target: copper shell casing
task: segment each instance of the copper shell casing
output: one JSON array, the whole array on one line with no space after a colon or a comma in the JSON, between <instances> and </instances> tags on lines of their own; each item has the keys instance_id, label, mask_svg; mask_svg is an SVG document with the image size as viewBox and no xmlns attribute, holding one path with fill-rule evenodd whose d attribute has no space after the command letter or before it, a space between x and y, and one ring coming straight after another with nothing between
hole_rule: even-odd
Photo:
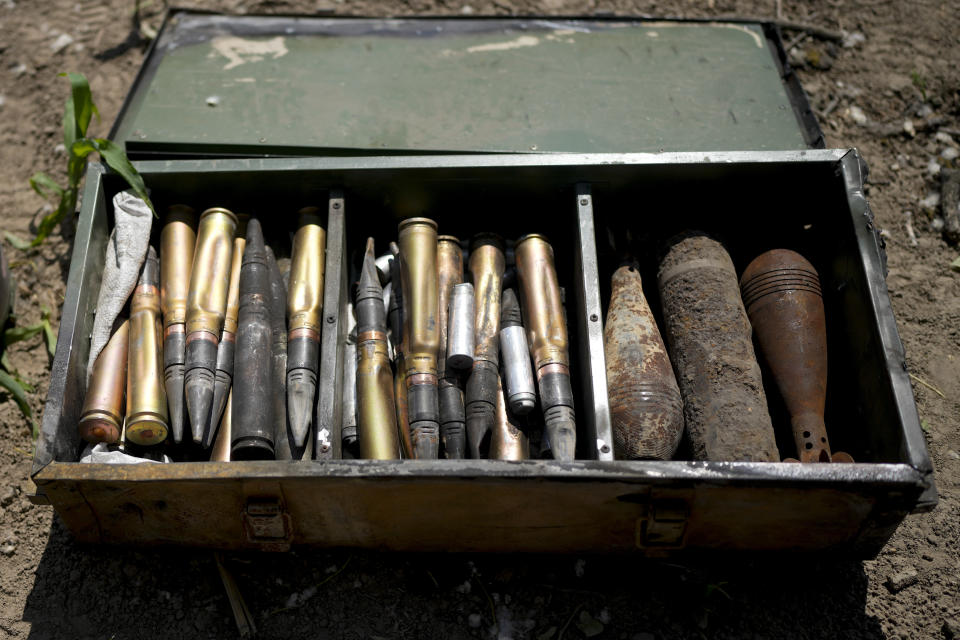
<instances>
[{"instance_id":1,"label":"copper shell casing","mask_svg":"<svg viewBox=\"0 0 960 640\"><path fill-rule=\"evenodd\" d=\"M485 360L496 364L499 360L499 340L501 291L505 265L503 238L495 234L483 233L472 238L469 265L473 280L475 301L475 345L474 360Z\"/></svg>"},{"instance_id":2,"label":"copper shell casing","mask_svg":"<svg viewBox=\"0 0 960 640\"><path fill-rule=\"evenodd\" d=\"M210 332L218 341L224 325L232 262L233 243L238 221L234 213L222 208L212 208L205 211L200 218L187 302L186 331L188 335L200 331Z\"/></svg>"},{"instance_id":3,"label":"copper shell casing","mask_svg":"<svg viewBox=\"0 0 960 640\"><path fill-rule=\"evenodd\" d=\"M293 240L287 304L288 312L288 326L290 331L303 328L319 333L321 329L322 304L324 293L324 274L326 237L318 207L307 207L299 211L299 225Z\"/></svg>"},{"instance_id":4,"label":"copper shell casing","mask_svg":"<svg viewBox=\"0 0 960 640\"><path fill-rule=\"evenodd\" d=\"M129 320L124 320L117 328L96 360L86 394L78 426L81 439L91 443L114 443L118 441L122 431L124 416L124 403L127 380L127 356L129 336Z\"/></svg>"},{"instance_id":5,"label":"copper shell casing","mask_svg":"<svg viewBox=\"0 0 960 640\"><path fill-rule=\"evenodd\" d=\"M528 437L516 424L516 418L509 410L502 383L502 376L499 376L497 382L497 390L495 410L495 420L491 437L489 455L490 459L515 461L530 459L530 450Z\"/></svg>"},{"instance_id":6,"label":"copper shell casing","mask_svg":"<svg viewBox=\"0 0 960 640\"><path fill-rule=\"evenodd\" d=\"M438 236L437 262L438 282L438 314L439 330L438 365L440 376L444 375L447 347L449 307L454 285L463 283L463 253L457 238L449 235Z\"/></svg>"},{"instance_id":7,"label":"copper shell casing","mask_svg":"<svg viewBox=\"0 0 960 640\"><path fill-rule=\"evenodd\" d=\"M168 327L172 324L185 323L187 315L187 305L196 239L196 213L191 207L184 205L174 205L169 208L160 236L160 284L161 288L160 299L164 327Z\"/></svg>"},{"instance_id":8,"label":"copper shell casing","mask_svg":"<svg viewBox=\"0 0 960 640\"><path fill-rule=\"evenodd\" d=\"M244 250L246 245L246 223L250 216L243 214L237 214L238 223L233 243L233 247L230 276L224 317L223 332L236 333L237 329L239 306L239 279Z\"/></svg>"},{"instance_id":9,"label":"copper shell casing","mask_svg":"<svg viewBox=\"0 0 960 640\"><path fill-rule=\"evenodd\" d=\"M168 429L168 411L162 367L162 328L160 318L160 298L158 286L139 284L131 297L129 327L126 425L125 438L137 444L145 446L161 443L166 437Z\"/></svg>"},{"instance_id":10,"label":"copper shell casing","mask_svg":"<svg viewBox=\"0 0 960 640\"><path fill-rule=\"evenodd\" d=\"M407 375L428 374L436 376L439 344L437 252L437 224L428 218L411 218L400 222L398 242L400 248L403 312L403 346Z\"/></svg>"},{"instance_id":11,"label":"copper shell casing","mask_svg":"<svg viewBox=\"0 0 960 640\"><path fill-rule=\"evenodd\" d=\"M539 377L541 368L547 365L556 364L565 367L569 365L568 346L568 335L554 259L553 249L544 236L537 234L529 234L518 239L514 249L524 321L531 354Z\"/></svg>"},{"instance_id":12,"label":"copper shell casing","mask_svg":"<svg viewBox=\"0 0 960 640\"><path fill-rule=\"evenodd\" d=\"M400 445L397 424L397 411L394 399L394 381L386 346L386 335L382 333L376 336L360 335L357 347L358 358L356 375L357 395L357 429L361 457L365 459L398 459L400 455Z\"/></svg>"}]
</instances>

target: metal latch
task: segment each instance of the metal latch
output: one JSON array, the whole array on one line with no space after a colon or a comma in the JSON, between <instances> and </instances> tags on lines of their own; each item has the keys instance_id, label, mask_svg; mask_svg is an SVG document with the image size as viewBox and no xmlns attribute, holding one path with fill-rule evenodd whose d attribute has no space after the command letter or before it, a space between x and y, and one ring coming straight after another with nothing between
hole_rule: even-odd
<instances>
[{"instance_id":1,"label":"metal latch","mask_svg":"<svg viewBox=\"0 0 960 640\"><path fill-rule=\"evenodd\" d=\"M637 543L638 547L655 548L679 548L683 546L689 513L688 501L681 498L659 498L652 496L645 517L639 519L637 525Z\"/></svg>"},{"instance_id":2,"label":"metal latch","mask_svg":"<svg viewBox=\"0 0 960 640\"><path fill-rule=\"evenodd\" d=\"M249 498L243 516L243 521L248 541L257 544L263 551L289 551L292 530L290 516L285 512L280 498Z\"/></svg>"}]
</instances>

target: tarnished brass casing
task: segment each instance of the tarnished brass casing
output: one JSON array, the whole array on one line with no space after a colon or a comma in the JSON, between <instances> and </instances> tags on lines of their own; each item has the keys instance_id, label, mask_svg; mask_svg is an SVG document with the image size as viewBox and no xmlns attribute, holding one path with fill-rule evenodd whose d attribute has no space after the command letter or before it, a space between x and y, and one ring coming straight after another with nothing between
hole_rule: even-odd
<instances>
[{"instance_id":1,"label":"tarnished brass casing","mask_svg":"<svg viewBox=\"0 0 960 640\"><path fill-rule=\"evenodd\" d=\"M446 357L449 303L452 296L453 286L463 281L463 253L457 238L449 235L442 235L437 238L438 306L439 337L438 360L438 369L442 378L444 374Z\"/></svg>"},{"instance_id":2,"label":"tarnished brass casing","mask_svg":"<svg viewBox=\"0 0 960 640\"><path fill-rule=\"evenodd\" d=\"M124 320L118 327L96 360L86 394L79 424L79 432L82 439L91 443L114 443L118 441L122 430L124 415L124 402L127 380L127 355L129 335L129 320Z\"/></svg>"},{"instance_id":3,"label":"tarnished brass casing","mask_svg":"<svg viewBox=\"0 0 960 640\"><path fill-rule=\"evenodd\" d=\"M526 434L519 428L517 419L509 409L502 385L502 380L498 378L496 402L496 417L490 440L489 459L506 460L524 460L530 457L529 441Z\"/></svg>"},{"instance_id":4,"label":"tarnished brass casing","mask_svg":"<svg viewBox=\"0 0 960 640\"><path fill-rule=\"evenodd\" d=\"M136 444L147 446L161 442L166 438L168 429L168 410L162 371L162 330L160 316L159 272L155 253L151 246L141 274L140 281L131 298L129 328L126 422L126 438Z\"/></svg>"},{"instance_id":5,"label":"tarnished brass casing","mask_svg":"<svg viewBox=\"0 0 960 640\"><path fill-rule=\"evenodd\" d=\"M475 345L474 359L498 363L499 345L498 336L501 312L500 308L502 281L505 269L504 246L502 238L495 234L486 233L475 236L472 241L469 262L469 266L473 280L475 300Z\"/></svg>"},{"instance_id":6,"label":"tarnished brass casing","mask_svg":"<svg viewBox=\"0 0 960 640\"><path fill-rule=\"evenodd\" d=\"M233 243L238 221L234 213L222 208L206 209L200 218L187 303L186 331L188 335L194 332L203 331L213 334L218 342L224 323L226 306L231 274Z\"/></svg>"},{"instance_id":7,"label":"tarnished brass casing","mask_svg":"<svg viewBox=\"0 0 960 640\"><path fill-rule=\"evenodd\" d=\"M396 409L394 401L394 383L384 337L361 340L357 346L358 359L356 379L357 386L358 438L361 457L365 459L398 459L400 453Z\"/></svg>"},{"instance_id":8,"label":"tarnished brass casing","mask_svg":"<svg viewBox=\"0 0 960 640\"><path fill-rule=\"evenodd\" d=\"M239 304L239 279L244 250L246 245L246 227L249 216L245 214L237 214L238 222L233 244L232 258L223 328L223 332L236 334Z\"/></svg>"},{"instance_id":9,"label":"tarnished brass casing","mask_svg":"<svg viewBox=\"0 0 960 640\"><path fill-rule=\"evenodd\" d=\"M187 304L196 238L195 228L196 224L195 210L185 205L174 205L169 208L160 236L161 304L164 328L173 324L186 322Z\"/></svg>"},{"instance_id":10,"label":"tarnished brass casing","mask_svg":"<svg viewBox=\"0 0 960 640\"><path fill-rule=\"evenodd\" d=\"M288 325L291 332L296 329L307 329L316 332L318 336L321 328L322 303L324 292L324 274L326 237L318 207L307 207L299 211L299 225L293 240L287 304L288 314Z\"/></svg>"},{"instance_id":11,"label":"tarnished brass casing","mask_svg":"<svg viewBox=\"0 0 960 640\"><path fill-rule=\"evenodd\" d=\"M396 364L396 369L393 382L394 386L394 399L396 407L397 428L402 450L402 456L409 459L414 457L408 410L406 378L403 351L397 353Z\"/></svg>"},{"instance_id":12,"label":"tarnished brass casing","mask_svg":"<svg viewBox=\"0 0 960 640\"><path fill-rule=\"evenodd\" d=\"M569 365L568 348L568 336L555 266L553 249L544 237L538 234L530 234L518 239L515 248L516 267L521 285L520 289L529 346L537 370L549 364Z\"/></svg>"},{"instance_id":13,"label":"tarnished brass casing","mask_svg":"<svg viewBox=\"0 0 960 640\"><path fill-rule=\"evenodd\" d=\"M408 377L418 374L437 375L437 355L439 347L437 254L437 224L428 218L411 218L400 222L398 242L400 249L403 315L403 344L406 368Z\"/></svg>"}]
</instances>

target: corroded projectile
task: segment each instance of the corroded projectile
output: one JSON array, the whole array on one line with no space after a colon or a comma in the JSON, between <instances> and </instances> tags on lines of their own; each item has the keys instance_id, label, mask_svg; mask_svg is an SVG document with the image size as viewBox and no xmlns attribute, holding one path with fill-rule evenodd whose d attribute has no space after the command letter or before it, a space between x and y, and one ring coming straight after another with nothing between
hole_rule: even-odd
<instances>
[{"instance_id":1,"label":"corroded projectile","mask_svg":"<svg viewBox=\"0 0 960 640\"><path fill-rule=\"evenodd\" d=\"M449 307L448 334L446 354L446 368L458 371L468 371L472 367L474 360L475 338L475 297L473 284L468 283L454 285Z\"/></svg>"},{"instance_id":2,"label":"corroded projectile","mask_svg":"<svg viewBox=\"0 0 960 640\"><path fill-rule=\"evenodd\" d=\"M811 263L798 253L788 250L779 249L769 251L755 258L744 271L740 281L743 301L762 354L769 366L788 411L800 462L852 462L852 458L844 452L831 452L824 420L827 378L827 351L825 315L818 273Z\"/></svg>"},{"instance_id":3,"label":"corroded projectile","mask_svg":"<svg viewBox=\"0 0 960 640\"><path fill-rule=\"evenodd\" d=\"M754 352L749 321L741 299L735 268L729 255L720 243L701 232L687 232L671 239L659 265L658 282L668 348L683 400L686 432L694 459L716 461L780 461L764 392L761 374Z\"/></svg>"},{"instance_id":4,"label":"corroded projectile","mask_svg":"<svg viewBox=\"0 0 960 640\"><path fill-rule=\"evenodd\" d=\"M538 382L540 399L545 421L545 435L555 459L569 461L574 459L576 448L576 424L572 388L569 371L568 334L552 247L542 235L532 234L518 239L515 248L515 258L528 343Z\"/></svg>"},{"instance_id":5,"label":"corroded projectile","mask_svg":"<svg viewBox=\"0 0 960 640\"><path fill-rule=\"evenodd\" d=\"M138 445L147 446L162 442L168 435L168 410L162 368L162 327L160 307L159 266L156 253L151 245L142 268L138 284L131 297L128 342L127 395L125 438Z\"/></svg>"},{"instance_id":6,"label":"corroded projectile","mask_svg":"<svg viewBox=\"0 0 960 640\"><path fill-rule=\"evenodd\" d=\"M186 413L184 403L184 375L187 303L196 237L196 215L193 209L185 205L175 205L169 208L160 236L161 302L164 330L163 356L165 388L168 401L170 425L174 441L179 443L182 438Z\"/></svg>"},{"instance_id":7,"label":"corroded projectile","mask_svg":"<svg viewBox=\"0 0 960 640\"><path fill-rule=\"evenodd\" d=\"M271 346L270 277L262 232L258 220L252 219L248 222L247 237L240 277L238 326L233 390L231 459L236 460L274 460L273 372Z\"/></svg>"},{"instance_id":8,"label":"corroded projectile","mask_svg":"<svg viewBox=\"0 0 960 640\"><path fill-rule=\"evenodd\" d=\"M515 415L510 409L501 383L497 387L495 422L491 437L489 458L500 460L524 460L530 458L530 449L528 437L520 427L522 418Z\"/></svg>"},{"instance_id":9,"label":"corroded projectile","mask_svg":"<svg viewBox=\"0 0 960 640\"><path fill-rule=\"evenodd\" d=\"M468 453L471 458L486 457L495 420L497 386L499 375L499 332L501 289L505 265L503 240L497 234L485 233L473 237L468 265L473 279L475 302L475 336L474 359L466 389L465 406Z\"/></svg>"},{"instance_id":10,"label":"corroded projectile","mask_svg":"<svg viewBox=\"0 0 960 640\"><path fill-rule=\"evenodd\" d=\"M611 294L604 330L604 350L615 454L618 459L650 459L669 460L676 451L683 433L683 413L681 396L667 352L652 312L643 293L641 277L636 264L629 264L616 269L611 280Z\"/></svg>"},{"instance_id":11,"label":"corroded projectile","mask_svg":"<svg viewBox=\"0 0 960 640\"><path fill-rule=\"evenodd\" d=\"M215 439L211 448L210 461L215 462L229 462L231 458L230 454L232 439L232 404L233 392L232 387L228 394L227 403L220 422Z\"/></svg>"},{"instance_id":12,"label":"corroded projectile","mask_svg":"<svg viewBox=\"0 0 960 640\"><path fill-rule=\"evenodd\" d=\"M438 237L437 261L438 283L438 317L440 336L438 355L438 393L440 436L444 458L459 459L464 457L466 443L464 402L457 371L447 366L448 359L449 313L452 306L453 292L463 281L463 253L457 237L444 235Z\"/></svg>"},{"instance_id":13,"label":"corroded projectile","mask_svg":"<svg viewBox=\"0 0 960 640\"><path fill-rule=\"evenodd\" d=\"M107 344L96 359L86 394L78 426L80 437L88 443L117 443L120 437L124 418L124 403L127 379L129 328L129 320L124 319L117 327Z\"/></svg>"},{"instance_id":14,"label":"corroded projectile","mask_svg":"<svg viewBox=\"0 0 960 640\"><path fill-rule=\"evenodd\" d=\"M266 249L268 267L270 275L271 354L273 373L273 422L275 433L275 456L277 460L298 460L311 458L313 450L313 438L309 438L302 446L297 446L287 417L288 413L286 387L288 340L286 312L287 306L287 291L283 281L283 275L271 249L268 245Z\"/></svg>"},{"instance_id":15,"label":"corroded projectile","mask_svg":"<svg viewBox=\"0 0 960 640\"><path fill-rule=\"evenodd\" d=\"M344 349L342 377L343 384L342 395L341 438L342 446L341 450L354 457L359 457L357 405L357 374L358 360L357 341L358 335L353 302L347 304L347 328ZM392 376L389 381L392 394Z\"/></svg>"},{"instance_id":16,"label":"corroded projectile","mask_svg":"<svg viewBox=\"0 0 960 640\"><path fill-rule=\"evenodd\" d=\"M287 310L288 316L288 327L286 387L289 422L296 447L303 447L312 421L318 371L322 308L324 289L325 232L318 207L307 207L299 212L299 226L293 241Z\"/></svg>"},{"instance_id":17,"label":"corroded projectile","mask_svg":"<svg viewBox=\"0 0 960 640\"><path fill-rule=\"evenodd\" d=\"M239 278L246 241L246 226L249 215L239 214L237 231L233 243L230 280L222 334L218 349L214 386L213 405L211 412L211 420L203 439L203 448L210 448L224 412L232 383L234 363L239 304Z\"/></svg>"},{"instance_id":18,"label":"corroded projectile","mask_svg":"<svg viewBox=\"0 0 960 640\"><path fill-rule=\"evenodd\" d=\"M407 400L413 455L419 459L437 459L439 451L439 418L437 360L439 344L437 262L437 224L428 218L411 218L401 222L398 229L403 300L403 345L406 374Z\"/></svg>"},{"instance_id":19,"label":"corroded projectile","mask_svg":"<svg viewBox=\"0 0 960 640\"><path fill-rule=\"evenodd\" d=\"M523 325L519 302L513 289L505 289L502 296L501 309L500 347L503 375L502 385L511 411L517 415L527 415L536 405L536 393L530 353Z\"/></svg>"},{"instance_id":20,"label":"corroded projectile","mask_svg":"<svg viewBox=\"0 0 960 640\"><path fill-rule=\"evenodd\" d=\"M367 459L398 459L400 455L400 442L398 436L397 410L394 400L394 385L386 345L386 318L382 300L382 291L376 267L373 238L368 238L356 297L357 331L356 393L357 433L361 457Z\"/></svg>"},{"instance_id":21,"label":"corroded projectile","mask_svg":"<svg viewBox=\"0 0 960 640\"><path fill-rule=\"evenodd\" d=\"M237 216L224 208L212 208L205 211L200 218L191 276L187 308L184 392L193 441L201 444L209 422L213 404L214 385L218 346L224 323L232 262L233 242L237 225Z\"/></svg>"}]
</instances>

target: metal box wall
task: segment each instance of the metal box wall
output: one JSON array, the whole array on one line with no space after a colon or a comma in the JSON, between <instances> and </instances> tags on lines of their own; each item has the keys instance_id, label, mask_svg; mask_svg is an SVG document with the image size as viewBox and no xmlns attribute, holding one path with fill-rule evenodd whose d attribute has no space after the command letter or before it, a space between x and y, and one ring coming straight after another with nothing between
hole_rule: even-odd
<instances>
[{"instance_id":1,"label":"metal box wall","mask_svg":"<svg viewBox=\"0 0 960 640\"><path fill-rule=\"evenodd\" d=\"M861 161L856 151L812 151L633 154L559 154L151 161L137 165L158 202L171 197L199 206L241 204L267 225L306 203L323 203L334 190L343 194L343 207L329 212L322 381L321 423L338 428L338 380L347 296L346 261L368 233L382 240L395 237L397 220L414 214L437 219L441 233L468 235L490 228L510 237L529 231L545 232L554 243L561 283L567 290L580 445L577 461L373 461L329 459L295 462L187 463L121 466L80 464L76 424L83 396L82 379L111 213L107 204L122 182L95 164L88 175L34 474L39 500L51 503L80 540L112 543L177 544L223 548L282 549L297 544L445 551L639 551L650 554L710 549L835 551L865 557L875 555L907 513L932 508L937 497L887 292L877 240L862 189ZM826 464L612 461L601 326L611 270L604 239L606 221L624 217L654 243L679 227L694 226L721 233L739 267L766 248L783 245L807 251L822 276L828 321L830 363L827 420L833 442L853 455L857 464Z\"/></svg>"}]
</instances>

